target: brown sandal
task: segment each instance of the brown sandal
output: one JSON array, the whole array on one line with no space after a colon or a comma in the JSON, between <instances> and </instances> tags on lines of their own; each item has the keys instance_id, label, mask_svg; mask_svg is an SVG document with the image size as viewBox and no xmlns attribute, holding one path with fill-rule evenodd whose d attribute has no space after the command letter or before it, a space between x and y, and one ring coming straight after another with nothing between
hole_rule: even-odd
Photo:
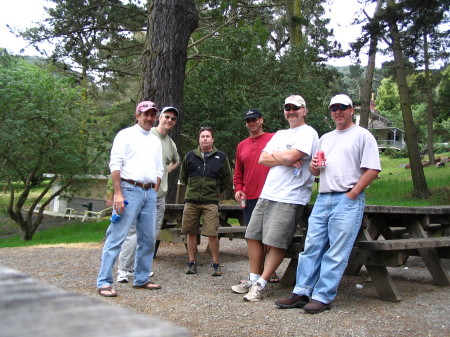
<instances>
[{"instance_id":1,"label":"brown sandal","mask_svg":"<svg viewBox=\"0 0 450 337\"><path fill-rule=\"evenodd\" d=\"M110 286L106 286L99 288L98 287L98 292L100 296L107 297L115 297L117 296L117 292L115 292L113 288L109 285ZM109 292L109 294L105 293L103 292Z\"/></svg>"},{"instance_id":2,"label":"brown sandal","mask_svg":"<svg viewBox=\"0 0 450 337\"><path fill-rule=\"evenodd\" d=\"M147 282L141 285L133 285L133 288L139 289L154 290L161 289L161 286L159 285L157 285L150 281Z\"/></svg>"},{"instance_id":3,"label":"brown sandal","mask_svg":"<svg viewBox=\"0 0 450 337\"><path fill-rule=\"evenodd\" d=\"M270 278L268 282L269 283L279 283L280 281L280 279L276 273L276 271Z\"/></svg>"}]
</instances>

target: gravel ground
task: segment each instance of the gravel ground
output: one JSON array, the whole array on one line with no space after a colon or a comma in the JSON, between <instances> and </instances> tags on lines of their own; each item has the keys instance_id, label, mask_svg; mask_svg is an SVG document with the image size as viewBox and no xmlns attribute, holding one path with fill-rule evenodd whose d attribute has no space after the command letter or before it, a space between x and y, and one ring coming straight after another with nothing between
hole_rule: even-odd
<instances>
[{"instance_id":1,"label":"gravel ground","mask_svg":"<svg viewBox=\"0 0 450 337\"><path fill-rule=\"evenodd\" d=\"M317 315L308 315L302 309L280 310L273 303L276 299L288 296L292 288L284 288L279 284L269 284L262 302L251 303L243 301L242 296L231 292L230 287L247 274L248 266L245 241L221 239L221 251L222 277L210 277L210 255L205 253L206 243L200 244L199 265L197 275L184 275L186 253L183 244L162 243L154 263L154 282L164 287L157 291L132 290L131 284L115 284L119 296L115 298L103 298L97 294L95 284L101 256L101 244L43 246L26 248L0 248L0 264L21 271L65 290L82 294L98 300L132 309L152 316L171 321L192 331L194 336L403 336L450 336L450 287L434 286L430 275L419 258L410 258L406 267L389 269L404 300L396 304L378 300L376 292L364 270L360 276L344 277L331 310ZM281 275L287 266L287 259L280 267L278 271ZM445 265L450 269L450 260L444 260Z\"/></svg>"}]
</instances>

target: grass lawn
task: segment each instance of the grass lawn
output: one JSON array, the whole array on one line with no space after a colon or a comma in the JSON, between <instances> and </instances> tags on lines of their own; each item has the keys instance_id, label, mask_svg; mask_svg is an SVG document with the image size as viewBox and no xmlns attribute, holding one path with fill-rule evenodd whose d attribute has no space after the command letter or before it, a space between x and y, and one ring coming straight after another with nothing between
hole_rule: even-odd
<instances>
[{"instance_id":1,"label":"grass lawn","mask_svg":"<svg viewBox=\"0 0 450 337\"><path fill-rule=\"evenodd\" d=\"M433 166L424 168L424 171L428 186L432 194L430 198L424 200L412 198L413 187L410 170L403 167L408 162L408 158L392 159L381 155L382 171L378 179L374 181L366 191L366 204L371 205L414 206L429 206L450 205L450 162L443 168L437 168ZM18 235L6 238L0 240L0 247L8 247L25 246L45 244L99 242L104 238L106 229L109 224L108 220L100 222L84 223L79 222L69 223L66 225L37 232L34 236L32 241L28 242L22 241ZM0 209L5 207L9 195L0 193ZM311 204L313 203L317 195L317 185L314 183ZM0 222L0 230L6 226L11 226L11 221L8 224ZM450 152L441 154L438 156L450 156ZM32 193L38 193L38 189Z\"/></svg>"}]
</instances>

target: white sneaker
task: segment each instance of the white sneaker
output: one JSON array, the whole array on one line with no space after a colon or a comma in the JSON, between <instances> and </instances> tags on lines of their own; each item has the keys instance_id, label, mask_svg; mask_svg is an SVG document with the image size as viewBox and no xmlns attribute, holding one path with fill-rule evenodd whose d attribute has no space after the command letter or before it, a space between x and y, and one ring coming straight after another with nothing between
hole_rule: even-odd
<instances>
[{"instance_id":1,"label":"white sneaker","mask_svg":"<svg viewBox=\"0 0 450 337\"><path fill-rule=\"evenodd\" d=\"M153 277L154 273L152 270L149 275L149 277Z\"/></svg>"},{"instance_id":2,"label":"white sneaker","mask_svg":"<svg viewBox=\"0 0 450 337\"><path fill-rule=\"evenodd\" d=\"M259 301L263 298L262 293L264 289L258 282L254 282L248 293L243 297L244 301L253 302Z\"/></svg>"},{"instance_id":3,"label":"white sneaker","mask_svg":"<svg viewBox=\"0 0 450 337\"><path fill-rule=\"evenodd\" d=\"M241 280L241 281L239 284L235 285L234 284L231 288L234 293L244 294L248 293L253 284L253 282L249 280Z\"/></svg>"},{"instance_id":4,"label":"white sneaker","mask_svg":"<svg viewBox=\"0 0 450 337\"><path fill-rule=\"evenodd\" d=\"M134 270L130 271L127 271L127 276L134 277Z\"/></svg>"},{"instance_id":5,"label":"white sneaker","mask_svg":"<svg viewBox=\"0 0 450 337\"><path fill-rule=\"evenodd\" d=\"M129 273L130 272L120 269L118 269L117 274L118 272L117 281L117 282L124 283L128 283L129 281L128 277Z\"/></svg>"}]
</instances>

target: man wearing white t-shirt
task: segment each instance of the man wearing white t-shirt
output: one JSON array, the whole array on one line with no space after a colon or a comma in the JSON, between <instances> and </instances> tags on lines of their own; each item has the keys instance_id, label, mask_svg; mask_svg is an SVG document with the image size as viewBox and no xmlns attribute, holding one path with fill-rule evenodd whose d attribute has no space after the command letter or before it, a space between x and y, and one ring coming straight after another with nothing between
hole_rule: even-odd
<instances>
[{"instance_id":1,"label":"man wearing white t-shirt","mask_svg":"<svg viewBox=\"0 0 450 337\"><path fill-rule=\"evenodd\" d=\"M360 228L365 206L365 196L364 191L367 187L377 176L381 169L377 144L375 138L368 130L355 125L353 121L354 110L352 100L346 95L339 94L333 97L329 105L331 116L336 125L336 129L323 135L319 142L319 150L324 152L326 163L325 167L319 169L317 155L313 156L310 164L309 171L316 176L320 175L320 182L319 193L308 221L308 227L304 251L299 255L295 288L290 297L278 300L274 303L281 308L302 308L308 313L316 314L330 309L331 303L336 296L337 289L347 264L355 240Z\"/></svg>"},{"instance_id":2,"label":"man wearing white t-shirt","mask_svg":"<svg viewBox=\"0 0 450 337\"><path fill-rule=\"evenodd\" d=\"M314 178L307 169L318 144L318 134L313 128L305 124L305 117L307 113L305 100L300 95L293 95L286 98L283 108L285 118L289 123L290 128L278 131L267 144L260 156L259 163L270 167L264 186L247 228L245 236L247 240L250 269L249 279L231 287L234 293L246 294L243 300L252 302L261 300L264 289L271 276L282 262L284 258L286 250L291 242L305 206L309 202ZM264 246L268 246L270 249L264 260L265 251Z\"/></svg>"}]
</instances>

